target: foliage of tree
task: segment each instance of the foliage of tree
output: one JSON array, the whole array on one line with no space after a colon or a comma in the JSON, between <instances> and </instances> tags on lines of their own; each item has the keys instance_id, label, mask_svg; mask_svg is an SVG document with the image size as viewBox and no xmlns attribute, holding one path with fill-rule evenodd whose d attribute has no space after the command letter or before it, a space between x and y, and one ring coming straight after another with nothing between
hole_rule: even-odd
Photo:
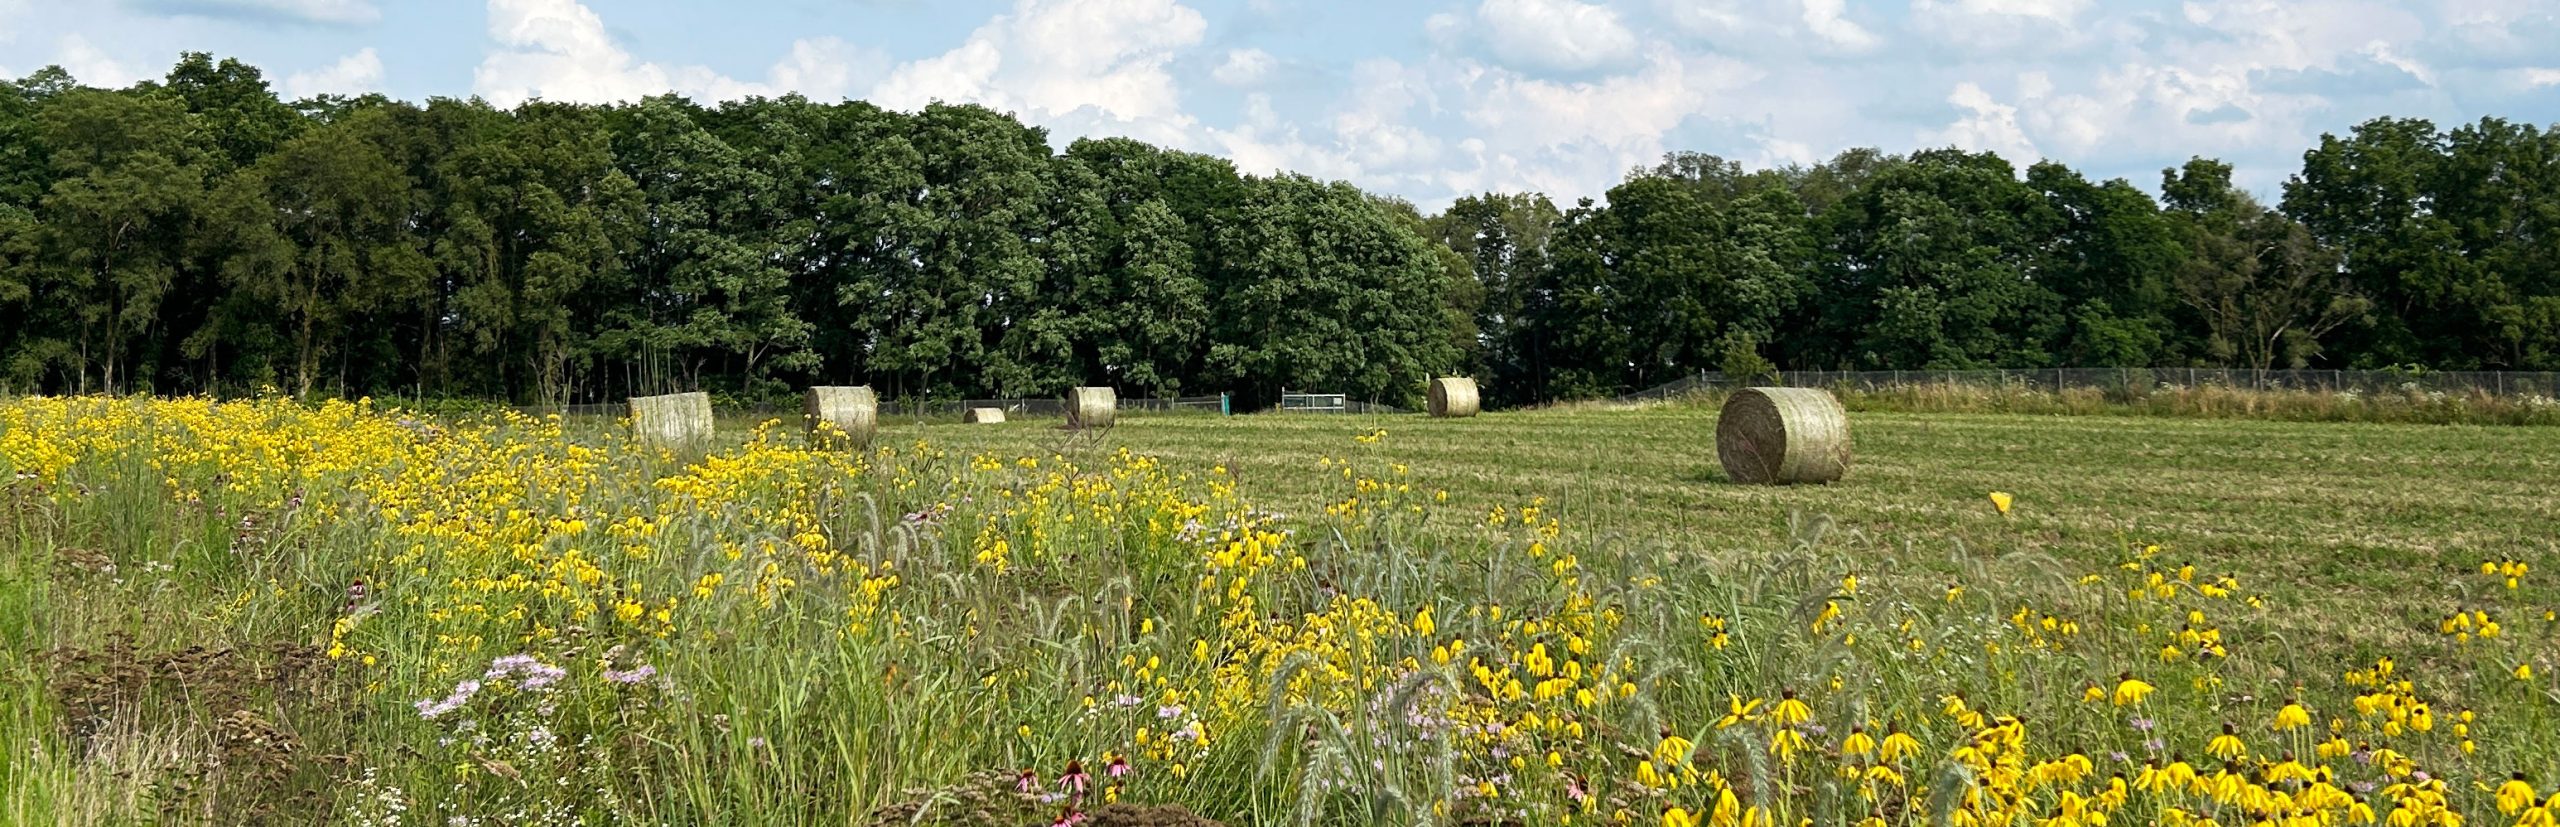
<instances>
[{"instance_id":1,"label":"foliage of tree","mask_svg":"<svg viewBox=\"0 0 2560 827\"><path fill-rule=\"evenodd\" d=\"M695 388L758 396L816 383L870 382L891 395L1044 396L1081 384L1111 384L1134 396L1236 391L1249 406L1296 387L1412 404L1431 375L1472 373L1497 406L1606 395L1713 370L2222 365L2560 369L2560 132L2491 118L2452 129L2387 117L2320 140L2271 209L2234 185L2229 166L2202 157L2165 173L2157 198L2125 180L2093 181L2064 165L1941 148L1900 156L1859 148L1817 164L1758 170L1707 153L1679 152L1566 209L1536 193L1469 194L1435 215L1340 183L1240 173L1230 161L1114 137L1054 145L1046 132L984 107L936 105L911 113L783 96L705 105L669 96L609 106L327 96L281 101L255 66L190 52L165 77L123 89L89 88L55 67L0 85L0 391L363 394L562 403Z\"/></svg>"}]
</instances>

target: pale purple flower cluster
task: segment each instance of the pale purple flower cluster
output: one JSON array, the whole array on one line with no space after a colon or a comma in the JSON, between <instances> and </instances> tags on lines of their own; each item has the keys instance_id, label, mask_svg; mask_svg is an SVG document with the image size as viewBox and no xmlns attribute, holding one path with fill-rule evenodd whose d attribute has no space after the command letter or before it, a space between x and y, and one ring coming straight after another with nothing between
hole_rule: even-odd
<instances>
[{"instance_id":1,"label":"pale purple flower cluster","mask_svg":"<svg viewBox=\"0 0 2560 827\"><path fill-rule=\"evenodd\" d=\"M607 668L602 672L604 679L618 684L633 685L647 682L658 674L653 665L644 664L630 670L618 670Z\"/></svg>"},{"instance_id":2,"label":"pale purple flower cluster","mask_svg":"<svg viewBox=\"0 0 2560 827\"><path fill-rule=\"evenodd\" d=\"M419 700L413 704L422 718L434 719L450 713L468 704L486 684L502 684L512 679L519 690L540 691L554 686L566 677L566 669L543 662L531 654L518 654L499 657L494 660L479 679L465 680L457 684L453 692L444 698ZM544 710L547 715L550 709L546 703Z\"/></svg>"},{"instance_id":3,"label":"pale purple flower cluster","mask_svg":"<svg viewBox=\"0 0 2560 827\"><path fill-rule=\"evenodd\" d=\"M479 680L466 680L458 683L453 692L443 699L428 699L416 701L414 705L422 718L432 720L460 708L470 701L483 686Z\"/></svg>"},{"instance_id":4,"label":"pale purple flower cluster","mask_svg":"<svg viewBox=\"0 0 2560 827\"><path fill-rule=\"evenodd\" d=\"M519 654L503 656L493 661L482 679L489 681L501 681L515 676L519 690L538 690L554 685L566 677L566 670L560 667L544 663L532 655Z\"/></svg>"}]
</instances>

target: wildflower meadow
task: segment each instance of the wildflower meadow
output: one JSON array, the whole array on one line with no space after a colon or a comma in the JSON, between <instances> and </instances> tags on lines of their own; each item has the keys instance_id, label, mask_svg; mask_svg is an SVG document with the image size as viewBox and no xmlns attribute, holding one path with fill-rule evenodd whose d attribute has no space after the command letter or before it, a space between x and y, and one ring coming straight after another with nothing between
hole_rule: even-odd
<instances>
[{"instance_id":1,"label":"wildflower meadow","mask_svg":"<svg viewBox=\"0 0 2560 827\"><path fill-rule=\"evenodd\" d=\"M729 422L711 450L681 454L640 446L608 423L511 414L429 416L366 402L87 398L0 401L0 821L16 824L1857 825L2560 825L2560 566L2552 519L2560 450L2537 428L1861 414L1861 468L1834 487L1741 489L1712 472L1712 411L1677 405L1507 414L1450 422L1388 417L1140 417L1106 434L1043 427L898 424L857 450L809 438L796 421ZM2302 455L2224 463L2249 450Z\"/></svg>"}]
</instances>

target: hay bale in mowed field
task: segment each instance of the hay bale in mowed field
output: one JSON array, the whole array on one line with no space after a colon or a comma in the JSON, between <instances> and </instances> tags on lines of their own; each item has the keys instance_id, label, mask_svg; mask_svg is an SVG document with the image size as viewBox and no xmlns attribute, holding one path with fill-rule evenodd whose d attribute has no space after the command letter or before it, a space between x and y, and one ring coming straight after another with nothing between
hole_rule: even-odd
<instances>
[{"instance_id":1,"label":"hay bale in mowed field","mask_svg":"<svg viewBox=\"0 0 2560 827\"><path fill-rule=\"evenodd\" d=\"M1442 377L1433 379L1429 388L1428 407L1430 416L1441 418L1459 418L1475 416L1481 410L1477 385L1473 378L1459 377Z\"/></svg>"},{"instance_id":2,"label":"hay bale in mowed field","mask_svg":"<svg viewBox=\"0 0 2560 827\"><path fill-rule=\"evenodd\" d=\"M992 407L977 407L968 409L964 416L964 422L972 424L987 424L1002 423L1006 421L1006 414L1002 408Z\"/></svg>"},{"instance_id":3,"label":"hay bale in mowed field","mask_svg":"<svg viewBox=\"0 0 2560 827\"><path fill-rule=\"evenodd\" d=\"M875 392L868 386L820 386L810 388L806 396L807 425L814 438L829 439L841 438L856 448L869 445L877 429L878 402Z\"/></svg>"},{"instance_id":4,"label":"hay bale in mowed field","mask_svg":"<svg viewBox=\"0 0 2560 827\"><path fill-rule=\"evenodd\" d=\"M1066 401L1066 427L1072 430L1108 428L1114 424L1117 407L1116 391L1110 387L1076 387L1069 392Z\"/></svg>"},{"instance_id":5,"label":"hay bale in mowed field","mask_svg":"<svg viewBox=\"0 0 2560 827\"><path fill-rule=\"evenodd\" d=\"M1727 474L1734 481L1749 484L1791 484L1839 481L1845 474L1853 455L1845 410L1831 393L1820 389L1757 387L1739 390L1723 407L1717 427L1717 454Z\"/></svg>"},{"instance_id":6,"label":"hay bale in mowed field","mask_svg":"<svg viewBox=\"0 0 2560 827\"><path fill-rule=\"evenodd\" d=\"M632 397L628 401L634 436L644 443L673 450L683 450L697 447L709 441L713 434L713 420L711 404L707 392L694 392L645 397Z\"/></svg>"}]
</instances>

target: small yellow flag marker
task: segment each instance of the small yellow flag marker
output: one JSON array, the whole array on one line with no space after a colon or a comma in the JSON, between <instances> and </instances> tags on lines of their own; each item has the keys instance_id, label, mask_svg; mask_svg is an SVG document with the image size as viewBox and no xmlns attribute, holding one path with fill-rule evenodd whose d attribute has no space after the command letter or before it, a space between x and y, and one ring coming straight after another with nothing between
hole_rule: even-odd
<instances>
[{"instance_id":1,"label":"small yellow flag marker","mask_svg":"<svg viewBox=\"0 0 2560 827\"><path fill-rule=\"evenodd\" d=\"M1994 491L1988 494L1989 499L1999 514L2006 517L2010 512L2013 500L2012 495L2006 492Z\"/></svg>"}]
</instances>

